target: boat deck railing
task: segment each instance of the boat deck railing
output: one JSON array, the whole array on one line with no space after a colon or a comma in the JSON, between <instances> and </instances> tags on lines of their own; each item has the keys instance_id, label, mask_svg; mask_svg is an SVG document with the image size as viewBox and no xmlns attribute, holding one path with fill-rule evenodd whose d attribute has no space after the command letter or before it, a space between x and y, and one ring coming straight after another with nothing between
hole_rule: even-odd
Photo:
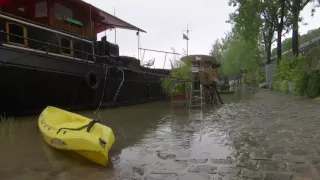
<instances>
[{"instance_id":1,"label":"boat deck railing","mask_svg":"<svg viewBox=\"0 0 320 180\"><path fill-rule=\"evenodd\" d=\"M2 34L13 36L24 39L29 41L38 43L44 45L37 49L35 49L28 47L20 46L13 43L7 42L2 40L1 43L1 44L6 46L6 44L10 46L11 47L15 47L18 49L28 49L30 50L39 52L45 50L46 54L54 54L65 57L71 59L79 60L87 62L94 62L94 60L86 60L83 58L78 58L74 56L76 55L71 56L60 54L54 53L49 51L50 47L59 48L63 49L68 50L71 52L73 51L74 52L81 53L82 57L89 56L91 56L95 58L111 58L111 56L107 55L102 56L100 55L95 54L80 50L77 50L73 48L67 47L63 47L63 46L47 42L45 42L35 39L22 36L11 33L6 32L2 30L0 30L0 33L4 33Z\"/></svg>"},{"instance_id":2,"label":"boat deck railing","mask_svg":"<svg viewBox=\"0 0 320 180\"><path fill-rule=\"evenodd\" d=\"M107 65L109 69L110 68L114 67L139 73L142 73L156 76L166 78L170 78L169 75L152 72L145 71L135 68L131 68L125 67L120 64L117 64L117 60L114 58L108 55L102 56L79 50L71 49L72 48L63 47L59 45L41 41L31 38L29 38L22 36L6 32L2 30L0 30L0 34L2 33L6 35L9 35L21 38L38 43L42 44L44 45L37 49L35 49L28 47L21 46L14 44L10 44L10 42L5 42L7 41L0 40L1 45L5 47L23 50L28 51L31 53L38 53L46 55L50 55L58 57L67 58L67 59L79 61L84 63L100 65L100 66L104 66ZM55 53L49 51L50 47L62 48L67 49L71 51L82 53L82 56L88 55L91 56L96 57L96 60L87 60L82 58L78 58L74 56L69 56L61 54ZM106 60L110 62L112 63L108 64L101 62L101 60Z\"/></svg>"}]
</instances>

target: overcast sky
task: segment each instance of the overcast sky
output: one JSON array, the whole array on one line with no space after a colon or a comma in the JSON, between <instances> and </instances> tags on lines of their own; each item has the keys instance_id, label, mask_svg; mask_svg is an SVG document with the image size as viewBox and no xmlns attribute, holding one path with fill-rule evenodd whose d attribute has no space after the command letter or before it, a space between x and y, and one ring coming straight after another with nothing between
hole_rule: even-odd
<instances>
[{"instance_id":1,"label":"overcast sky","mask_svg":"<svg viewBox=\"0 0 320 180\"><path fill-rule=\"evenodd\" d=\"M223 37L231 28L230 24L225 22L234 8L228 7L228 0L84 0L113 15L115 7L116 16L148 32L140 34L140 43L142 48L153 49L171 52L171 48L174 48L178 53L182 54L184 49L186 49L186 40L182 40L182 35L188 24L190 30L189 37L189 54L208 54L214 41L219 38ZM117 29L117 43L120 48L120 55L133 56L137 58L138 54L138 39L135 31ZM315 17L310 16L311 6L307 6L301 14L308 25L300 27L300 33L305 33L311 29L320 27L320 13L316 12ZM165 54L145 51L145 56L143 60L146 61L152 58L156 58L155 66L162 69L165 57ZM107 30L107 40L114 43L115 39L113 30ZM165 68L171 67L168 60ZM167 55L167 60L174 57L171 55ZM141 55L139 60L142 60Z\"/></svg>"}]
</instances>

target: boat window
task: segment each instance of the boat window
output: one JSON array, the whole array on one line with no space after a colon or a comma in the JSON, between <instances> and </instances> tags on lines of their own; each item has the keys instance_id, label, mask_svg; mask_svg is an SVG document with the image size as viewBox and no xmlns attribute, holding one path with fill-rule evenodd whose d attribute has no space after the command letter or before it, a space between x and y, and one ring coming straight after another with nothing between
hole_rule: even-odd
<instances>
[{"instance_id":1,"label":"boat window","mask_svg":"<svg viewBox=\"0 0 320 180\"><path fill-rule=\"evenodd\" d=\"M9 22L7 22L6 26L7 38L8 43L10 43L18 45L27 47L27 42L28 42L26 38L27 38L27 32L26 27L25 27L21 25Z\"/></svg>"},{"instance_id":2,"label":"boat window","mask_svg":"<svg viewBox=\"0 0 320 180\"><path fill-rule=\"evenodd\" d=\"M69 39L65 37L60 37L60 51L62 54L71 55L73 56L73 49L72 40Z\"/></svg>"},{"instance_id":3,"label":"boat window","mask_svg":"<svg viewBox=\"0 0 320 180\"><path fill-rule=\"evenodd\" d=\"M65 18L72 18L72 10L69 9L62 5L58 3L55 3L54 6L54 13L56 18L60 20L63 20Z\"/></svg>"},{"instance_id":4,"label":"boat window","mask_svg":"<svg viewBox=\"0 0 320 180\"><path fill-rule=\"evenodd\" d=\"M47 2L45 1L41 1L43 2L39 2L35 4L35 16L36 18L47 17Z\"/></svg>"}]
</instances>

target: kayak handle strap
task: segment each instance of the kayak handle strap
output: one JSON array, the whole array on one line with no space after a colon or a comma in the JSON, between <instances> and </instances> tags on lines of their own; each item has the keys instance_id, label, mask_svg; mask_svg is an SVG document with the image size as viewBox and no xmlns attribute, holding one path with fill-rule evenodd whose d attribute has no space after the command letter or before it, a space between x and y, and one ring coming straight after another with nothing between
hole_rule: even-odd
<instances>
[{"instance_id":1,"label":"kayak handle strap","mask_svg":"<svg viewBox=\"0 0 320 180\"><path fill-rule=\"evenodd\" d=\"M97 119L94 119L88 123L87 132L90 132L91 129L95 123L100 123L101 121Z\"/></svg>"},{"instance_id":2,"label":"kayak handle strap","mask_svg":"<svg viewBox=\"0 0 320 180\"><path fill-rule=\"evenodd\" d=\"M79 131L85 128L87 128L87 132L90 132L91 129L95 123L99 123L102 121L95 119L94 119L87 124L81 127L77 128L61 128L58 130L56 134L57 134L62 130L68 130Z\"/></svg>"}]
</instances>

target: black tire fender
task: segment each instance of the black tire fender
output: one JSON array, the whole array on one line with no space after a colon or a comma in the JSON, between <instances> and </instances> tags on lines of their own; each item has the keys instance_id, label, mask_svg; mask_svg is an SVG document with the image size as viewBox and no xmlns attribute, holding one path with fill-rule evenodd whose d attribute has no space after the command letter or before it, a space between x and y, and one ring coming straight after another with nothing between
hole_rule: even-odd
<instances>
[{"instance_id":1,"label":"black tire fender","mask_svg":"<svg viewBox=\"0 0 320 180\"><path fill-rule=\"evenodd\" d=\"M85 77L85 81L88 86L92 89L96 89L98 88L100 83L99 78L95 72L91 70L90 71L86 73Z\"/></svg>"}]
</instances>

